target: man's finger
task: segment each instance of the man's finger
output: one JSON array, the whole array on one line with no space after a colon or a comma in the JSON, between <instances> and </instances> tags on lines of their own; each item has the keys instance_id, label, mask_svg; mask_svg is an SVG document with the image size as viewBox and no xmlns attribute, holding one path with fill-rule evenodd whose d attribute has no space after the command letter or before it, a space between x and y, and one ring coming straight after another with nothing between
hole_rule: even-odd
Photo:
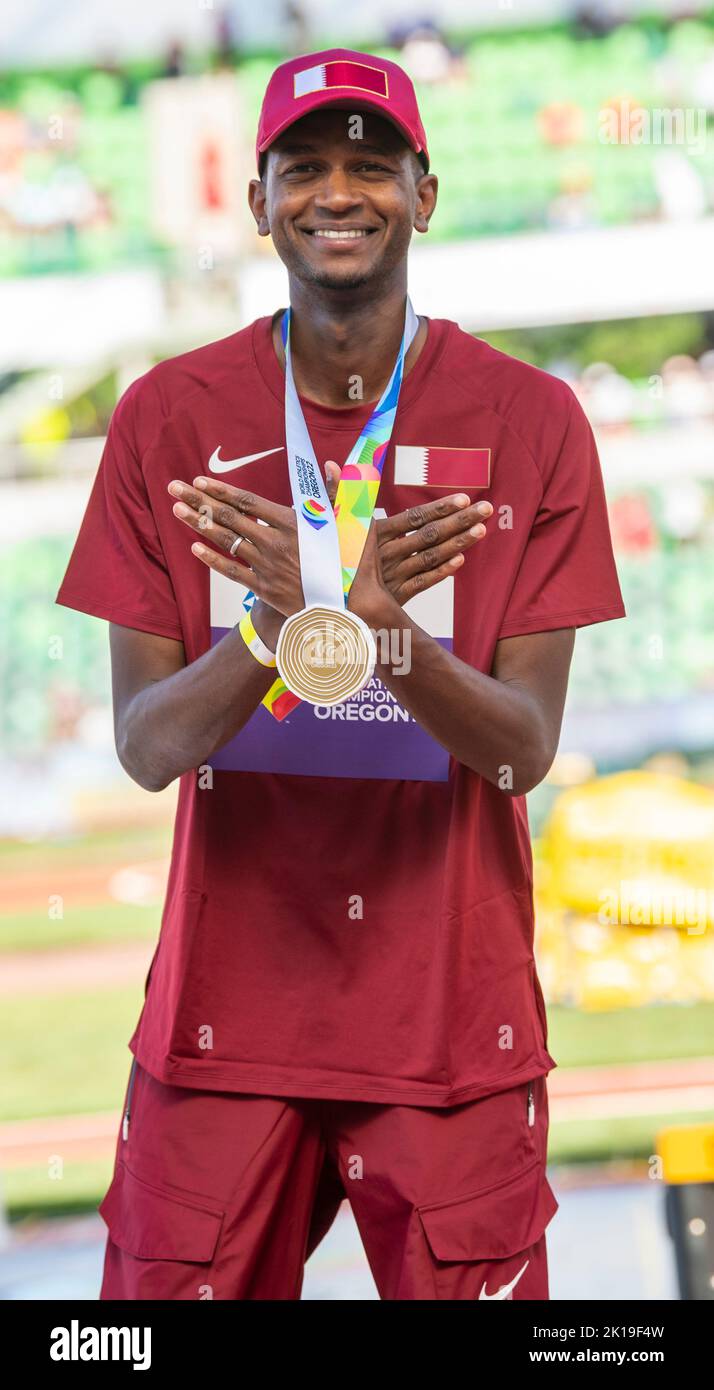
<instances>
[{"instance_id":1,"label":"man's finger","mask_svg":"<svg viewBox=\"0 0 714 1390\"><path fill-rule=\"evenodd\" d=\"M294 510L271 501L250 490L240 489L217 479L198 476L193 480L193 486L204 497L212 497L218 502L229 506L238 512L247 514L275 527L282 527L294 520Z\"/></svg>"},{"instance_id":2,"label":"man's finger","mask_svg":"<svg viewBox=\"0 0 714 1390\"><path fill-rule=\"evenodd\" d=\"M458 557L482 540L486 533L486 527L480 522L478 525L447 540L438 545L416 552L401 559L396 567L390 566L389 574L400 583L420 574L431 573L435 570L440 570L445 564Z\"/></svg>"},{"instance_id":3,"label":"man's finger","mask_svg":"<svg viewBox=\"0 0 714 1390\"><path fill-rule=\"evenodd\" d=\"M334 506L341 470L338 464L332 460L328 460L325 465L326 484L326 488L330 502L334 508Z\"/></svg>"},{"instance_id":4,"label":"man's finger","mask_svg":"<svg viewBox=\"0 0 714 1390\"><path fill-rule=\"evenodd\" d=\"M194 542L191 547L192 553L209 568L220 573L228 578L244 584L261 598L258 588L260 581L254 570L250 567L238 561L222 555L199 542Z\"/></svg>"},{"instance_id":5,"label":"man's finger","mask_svg":"<svg viewBox=\"0 0 714 1390\"><path fill-rule=\"evenodd\" d=\"M199 512L183 502L175 502L173 508L174 515L192 529L199 532L205 539L209 540L221 550L230 553L231 549L240 533L218 524L213 515L214 507L204 499ZM241 558L246 564L252 564L258 557L260 552L252 542L244 536L240 543L244 548ZM245 518L240 519L245 525Z\"/></svg>"},{"instance_id":6,"label":"man's finger","mask_svg":"<svg viewBox=\"0 0 714 1390\"><path fill-rule=\"evenodd\" d=\"M421 550L431 549L454 536L470 534L475 526L480 525L492 514L493 509L490 503L482 501L473 503L468 507L459 509L438 520L428 519L415 531L380 543L380 553L384 561L392 563Z\"/></svg>"},{"instance_id":7,"label":"man's finger","mask_svg":"<svg viewBox=\"0 0 714 1390\"><path fill-rule=\"evenodd\" d=\"M399 586L398 601L402 605L417 594L422 593L433 587L444 579L454 574L464 562L464 556L459 554L433 570L421 573L406 581Z\"/></svg>"},{"instance_id":8,"label":"man's finger","mask_svg":"<svg viewBox=\"0 0 714 1390\"><path fill-rule=\"evenodd\" d=\"M218 499L211 494L194 491L187 485L177 482L171 484L168 489L171 495L179 499L180 505L187 507L205 518L204 527L208 527L209 522L219 528L225 528L237 535L242 535L260 549L265 537L265 527L271 525L254 514L242 511L225 500ZM184 516L180 516L181 520L189 520ZM275 528L271 533L275 537Z\"/></svg>"},{"instance_id":9,"label":"man's finger","mask_svg":"<svg viewBox=\"0 0 714 1390\"><path fill-rule=\"evenodd\" d=\"M409 531L415 530L431 521L435 521L462 510L470 504L470 498L465 492L437 499L405 510L395 515L380 519L378 525L380 541L403 536Z\"/></svg>"}]
</instances>

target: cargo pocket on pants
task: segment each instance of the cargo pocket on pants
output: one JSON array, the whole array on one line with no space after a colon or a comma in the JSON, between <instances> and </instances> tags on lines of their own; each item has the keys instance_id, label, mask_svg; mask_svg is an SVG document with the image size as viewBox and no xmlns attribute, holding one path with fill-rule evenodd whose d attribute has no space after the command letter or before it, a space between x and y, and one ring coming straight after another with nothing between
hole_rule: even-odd
<instances>
[{"instance_id":1,"label":"cargo pocket on pants","mask_svg":"<svg viewBox=\"0 0 714 1390\"><path fill-rule=\"evenodd\" d=\"M120 1260L122 1292L108 1290L106 1297L161 1299L214 1297L212 1291L205 1292L205 1273L199 1267L213 1262L224 1214L217 1205L209 1205L209 1199L154 1186L132 1173L123 1161L119 1161L109 1188L98 1209L108 1229L111 1243L131 1260Z\"/></svg>"},{"instance_id":2,"label":"cargo pocket on pants","mask_svg":"<svg viewBox=\"0 0 714 1390\"><path fill-rule=\"evenodd\" d=\"M445 1202L418 1206L417 1211L432 1258L436 1297L446 1299L547 1299L547 1265L543 1237L546 1227L558 1209L558 1203L539 1160L520 1172L491 1187Z\"/></svg>"}]
</instances>

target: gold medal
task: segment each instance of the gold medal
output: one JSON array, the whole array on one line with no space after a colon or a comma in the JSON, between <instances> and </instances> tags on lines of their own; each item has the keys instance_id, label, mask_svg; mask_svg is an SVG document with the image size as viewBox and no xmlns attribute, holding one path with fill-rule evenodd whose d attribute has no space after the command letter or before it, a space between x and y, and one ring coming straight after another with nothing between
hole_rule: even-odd
<instances>
[{"instance_id":1,"label":"gold medal","mask_svg":"<svg viewBox=\"0 0 714 1390\"><path fill-rule=\"evenodd\" d=\"M313 605L290 615L283 624L278 641L276 653L277 668L287 688L301 699L315 705L333 705L348 699L362 689L372 675L376 662L376 646L370 629L362 619L345 609L339 610L326 605Z\"/></svg>"}]
</instances>

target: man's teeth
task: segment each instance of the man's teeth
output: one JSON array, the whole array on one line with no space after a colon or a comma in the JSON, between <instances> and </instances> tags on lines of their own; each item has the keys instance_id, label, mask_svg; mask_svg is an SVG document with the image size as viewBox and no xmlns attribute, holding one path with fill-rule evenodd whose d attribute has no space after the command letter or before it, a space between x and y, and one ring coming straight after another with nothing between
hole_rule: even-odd
<instances>
[{"instance_id":1,"label":"man's teeth","mask_svg":"<svg viewBox=\"0 0 714 1390\"><path fill-rule=\"evenodd\" d=\"M326 229L313 231L313 235L326 238L343 240L348 239L355 239L363 237L367 235L366 230L349 230L341 231Z\"/></svg>"}]
</instances>

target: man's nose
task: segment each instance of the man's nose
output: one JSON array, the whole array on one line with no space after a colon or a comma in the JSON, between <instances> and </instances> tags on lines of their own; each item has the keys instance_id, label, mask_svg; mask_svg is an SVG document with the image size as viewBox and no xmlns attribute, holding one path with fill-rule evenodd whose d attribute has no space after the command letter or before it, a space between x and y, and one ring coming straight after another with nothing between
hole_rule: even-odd
<instances>
[{"instance_id":1,"label":"man's nose","mask_svg":"<svg viewBox=\"0 0 714 1390\"><path fill-rule=\"evenodd\" d=\"M316 203L337 210L342 207L353 205L360 200L360 195L356 184L351 177L348 171L338 167L325 171L315 196Z\"/></svg>"}]
</instances>

